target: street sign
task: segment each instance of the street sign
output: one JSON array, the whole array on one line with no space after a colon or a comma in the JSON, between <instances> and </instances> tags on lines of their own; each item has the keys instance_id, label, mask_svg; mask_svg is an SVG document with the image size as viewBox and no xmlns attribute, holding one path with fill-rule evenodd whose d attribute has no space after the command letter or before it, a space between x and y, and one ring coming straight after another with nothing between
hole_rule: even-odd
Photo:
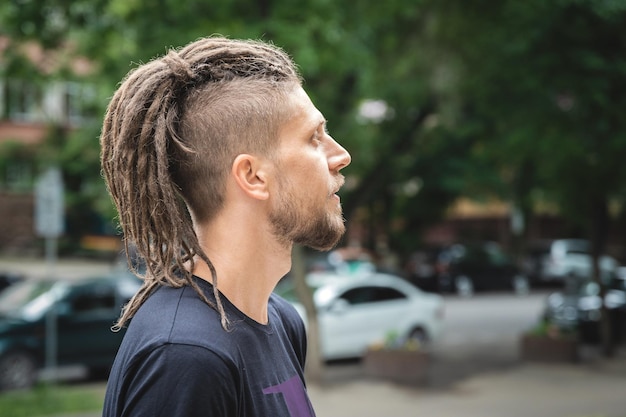
<instances>
[{"instance_id":1,"label":"street sign","mask_svg":"<svg viewBox=\"0 0 626 417\"><path fill-rule=\"evenodd\" d=\"M41 175L36 184L35 191L35 231L39 236L47 238L59 238L64 232L64 187L60 169L56 167L50 167Z\"/></svg>"}]
</instances>

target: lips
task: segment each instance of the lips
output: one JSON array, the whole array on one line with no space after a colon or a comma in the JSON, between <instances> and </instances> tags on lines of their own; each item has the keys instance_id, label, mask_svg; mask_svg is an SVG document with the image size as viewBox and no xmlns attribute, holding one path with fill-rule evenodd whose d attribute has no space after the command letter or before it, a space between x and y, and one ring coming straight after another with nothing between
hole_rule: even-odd
<instances>
[{"instance_id":1,"label":"lips","mask_svg":"<svg viewBox=\"0 0 626 417\"><path fill-rule=\"evenodd\" d=\"M336 183L334 187L331 189L334 190L330 192L330 195L336 195L345 183L345 177L342 175L338 175L340 176L336 177Z\"/></svg>"}]
</instances>

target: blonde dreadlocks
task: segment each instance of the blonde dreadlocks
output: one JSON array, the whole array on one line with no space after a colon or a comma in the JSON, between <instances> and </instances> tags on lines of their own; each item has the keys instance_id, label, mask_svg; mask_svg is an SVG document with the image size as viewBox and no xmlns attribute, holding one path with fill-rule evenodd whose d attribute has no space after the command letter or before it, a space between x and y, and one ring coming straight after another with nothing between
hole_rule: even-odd
<instances>
[{"instance_id":1,"label":"blonde dreadlocks","mask_svg":"<svg viewBox=\"0 0 626 417\"><path fill-rule=\"evenodd\" d=\"M270 155L281 124L286 116L281 105L287 92L302 83L292 60L278 47L257 41L243 41L211 37L195 41L178 51L174 50L131 71L122 82L108 106L100 139L102 149L101 162L106 183L117 208L127 255L132 243L148 269L143 275L133 270L144 279L142 287L126 306L114 328L119 329L128 321L157 286L191 286L204 301L220 313L223 328L227 328L228 322L217 289L217 273L212 263L201 247L193 223L212 219L223 205L226 176L235 157L241 152L257 152ZM211 272L216 303L209 301L191 275L198 258L207 264Z\"/></svg>"}]
</instances>

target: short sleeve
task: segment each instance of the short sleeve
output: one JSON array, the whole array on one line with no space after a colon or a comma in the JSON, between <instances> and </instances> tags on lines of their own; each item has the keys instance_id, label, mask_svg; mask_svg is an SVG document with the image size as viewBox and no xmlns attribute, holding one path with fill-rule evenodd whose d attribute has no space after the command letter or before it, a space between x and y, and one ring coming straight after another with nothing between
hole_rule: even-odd
<instances>
[{"instance_id":1,"label":"short sleeve","mask_svg":"<svg viewBox=\"0 0 626 417\"><path fill-rule=\"evenodd\" d=\"M202 347L180 344L166 344L156 349L129 368L124 378L125 382L122 394L119 399L124 405L123 416L142 417L200 417L221 416L228 417L237 415L236 402L237 397L235 375L224 361L212 351Z\"/></svg>"}]
</instances>

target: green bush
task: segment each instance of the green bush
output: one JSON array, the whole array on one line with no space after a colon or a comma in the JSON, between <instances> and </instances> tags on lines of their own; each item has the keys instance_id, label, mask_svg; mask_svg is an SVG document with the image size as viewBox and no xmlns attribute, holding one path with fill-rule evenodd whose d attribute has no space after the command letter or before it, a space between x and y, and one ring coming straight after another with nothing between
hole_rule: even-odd
<instances>
[{"instance_id":1,"label":"green bush","mask_svg":"<svg viewBox=\"0 0 626 417\"><path fill-rule=\"evenodd\" d=\"M577 333L576 328L570 327L562 327L555 324L546 319L543 319L537 323L537 325L532 328L528 331L529 334L537 336L545 336L557 339L563 338L567 338L576 337Z\"/></svg>"}]
</instances>

